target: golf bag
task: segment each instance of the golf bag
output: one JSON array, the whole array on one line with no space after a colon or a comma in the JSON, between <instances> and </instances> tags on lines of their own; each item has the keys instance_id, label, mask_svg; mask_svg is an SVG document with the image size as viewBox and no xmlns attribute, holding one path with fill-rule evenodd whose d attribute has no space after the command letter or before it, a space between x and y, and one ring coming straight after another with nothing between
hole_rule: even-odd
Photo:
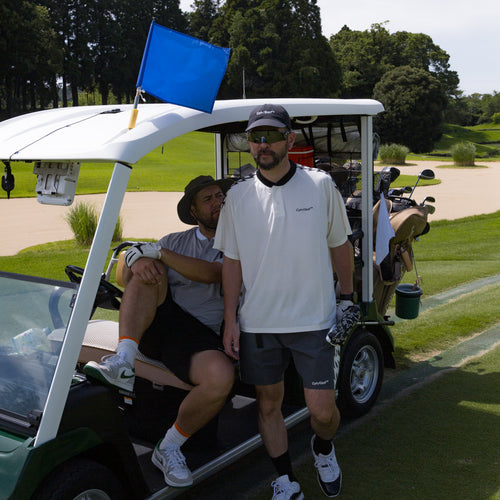
<instances>
[{"instance_id":1,"label":"golf bag","mask_svg":"<svg viewBox=\"0 0 500 500\"><path fill-rule=\"evenodd\" d=\"M373 256L374 274L373 297L376 301L378 311L382 316L386 314L389 304L397 286L401 281L405 273L413 269L414 260L412 244L417 237L429 232L428 215L427 207L418 205L410 206L394 213L391 200L386 200L390 216L390 221L395 234L389 243L389 253L378 266L375 262L375 251ZM374 233L376 231L380 201L374 207Z\"/></svg>"}]
</instances>

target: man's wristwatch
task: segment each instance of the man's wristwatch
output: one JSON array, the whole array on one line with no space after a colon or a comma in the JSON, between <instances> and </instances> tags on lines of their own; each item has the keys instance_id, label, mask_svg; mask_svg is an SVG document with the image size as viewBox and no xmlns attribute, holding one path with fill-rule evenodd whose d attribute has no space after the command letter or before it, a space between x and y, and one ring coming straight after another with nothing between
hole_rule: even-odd
<instances>
[{"instance_id":1,"label":"man's wristwatch","mask_svg":"<svg viewBox=\"0 0 500 500\"><path fill-rule=\"evenodd\" d=\"M354 297L354 293L349 293L351 294L340 294L339 299L341 301L350 301L352 302Z\"/></svg>"}]
</instances>

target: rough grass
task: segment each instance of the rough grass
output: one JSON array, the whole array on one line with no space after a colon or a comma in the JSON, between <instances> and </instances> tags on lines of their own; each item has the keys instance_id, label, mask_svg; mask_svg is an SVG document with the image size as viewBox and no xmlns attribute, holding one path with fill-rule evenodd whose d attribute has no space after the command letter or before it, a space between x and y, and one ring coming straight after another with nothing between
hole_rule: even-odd
<instances>
[{"instance_id":1,"label":"rough grass","mask_svg":"<svg viewBox=\"0 0 500 500\"><path fill-rule=\"evenodd\" d=\"M457 125L445 124L444 131L442 138L435 145L433 154L447 155L451 158L450 150L456 144L462 142L472 142L476 147L476 158L500 158L500 148L491 143L500 143L500 128L492 126L489 127L484 125L471 127L461 127Z\"/></svg>"}]
</instances>

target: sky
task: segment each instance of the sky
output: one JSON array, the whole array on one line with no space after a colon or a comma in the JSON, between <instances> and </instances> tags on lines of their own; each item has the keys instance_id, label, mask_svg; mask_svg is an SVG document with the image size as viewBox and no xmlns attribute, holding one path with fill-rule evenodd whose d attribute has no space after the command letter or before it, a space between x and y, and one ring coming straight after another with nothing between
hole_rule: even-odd
<instances>
[{"instance_id":1,"label":"sky","mask_svg":"<svg viewBox=\"0 0 500 500\"><path fill-rule=\"evenodd\" d=\"M354 30L362 31L370 29L372 24L388 22L385 26L390 33L401 31L428 34L434 42L450 56L450 69L457 72L460 79L459 87L466 96L474 93L491 94L495 91L500 93L500 37L499 33L500 7L500 0L329 0L316 0L321 12L323 35L329 38L345 25ZM183 11L191 11L192 0L180 0L180 6Z\"/></svg>"}]
</instances>

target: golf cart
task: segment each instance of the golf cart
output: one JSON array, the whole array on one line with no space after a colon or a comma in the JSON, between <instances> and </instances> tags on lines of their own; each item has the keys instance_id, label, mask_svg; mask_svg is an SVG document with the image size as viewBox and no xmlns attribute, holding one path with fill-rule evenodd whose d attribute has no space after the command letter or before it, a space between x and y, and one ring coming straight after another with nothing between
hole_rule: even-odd
<instances>
[{"instance_id":1,"label":"golf cart","mask_svg":"<svg viewBox=\"0 0 500 500\"><path fill-rule=\"evenodd\" d=\"M356 192L359 202L353 212L355 258L357 301L361 308L361 320L338 351L338 403L344 415L359 416L370 410L379 394L385 367L394 367L390 319L381 315L373 298L373 177L374 139L371 117L384 109L374 100L291 99L217 101L211 114L168 104L147 104L140 106L136 128L127 128L132 105L93 106L47 110L0 122L0 159L14 171L17 161L33 162L39 202L66 206L73 201L80 168L87 162L115 163L100 219L84 270L67 267L68 282L4 272L0 272L0 480L0 499L127 498L173 498L184 490L164 486L162 474L149 461L156 439L169 427L168 412L189 388L157 361L142 356L136 363L136 394L120 393L86 379L80 370L83 363L114 351L117 340L117 322L90 319L96 307L119 307L120 289L109 283L106 259L133 165L145 155L170 140L195 130L214 134L216 178L241 175L247 146L243 132L251 110L257 105L271 102L283 105L288 110L298 137L294 152L300 164L309 161L330 172L347 198ZM237 382L231 398L217 419L206 427L185 453L196 484L261 445L256 423L256 406L252 388ZM299 378L291 366L286 379L287 390L284 409L288 428L308 418ZM143 420L160 406L157 424ZM359 168L340 168L344 163L359 160ZM117 249L110 264L118 262L121 249Z\"/></svg>"}]
</instances>

